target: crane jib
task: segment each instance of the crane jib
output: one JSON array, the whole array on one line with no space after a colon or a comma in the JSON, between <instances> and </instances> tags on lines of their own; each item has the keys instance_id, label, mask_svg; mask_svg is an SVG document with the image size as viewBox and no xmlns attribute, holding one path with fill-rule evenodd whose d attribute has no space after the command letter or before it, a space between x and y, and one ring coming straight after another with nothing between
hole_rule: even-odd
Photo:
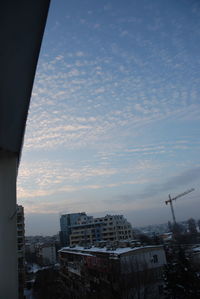
<instances>
[{"instance_id":1,"label":"crane jib","mask_svg":"<svg viewBox=\"0 0 200 299\"><path fill-rule=\"evenodd\" d=\"M171 198L170 194L169 196L169 200L165 201L166 205L169 203L170 203L171 213L172 211L172 216L174 224L176 223L176 220L173 206L172 201L177 199L178 198L188 194L189 193L195 190L196 189L192 188L180 194L173 198Z\"/></svg>"}]
</instances>

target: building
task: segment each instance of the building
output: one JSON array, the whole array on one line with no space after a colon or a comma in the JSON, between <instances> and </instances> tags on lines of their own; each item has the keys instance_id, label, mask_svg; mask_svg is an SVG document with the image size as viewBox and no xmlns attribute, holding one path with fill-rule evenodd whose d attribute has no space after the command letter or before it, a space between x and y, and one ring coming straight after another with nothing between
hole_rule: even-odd
<instances>
[{"instance_id":1,"label":"building","mask_svg":"<svg viewBox=\"0 0 200 299\"><path fill-rule=\"evenodd\" d=\"M17 171L19 164L23 144L26 121L28 113L29 105L36 68L47 16L50 0L45 0L37 1L33 0L27 1L22 0L18 3L7 1L0 1L1 20L0 33L3 42L1 48L0 63L1 67L0 78L1 85L0 100L0 197L0 233L2 241L0 248L0 298L7 298L18 299L18 270L16 212L16 191Z\"/></svg>"},{"instance_id":2,"label":"building","mask_svg":"<svg viewBox=\"0 0 200 299\"><path fill-rule=\"evenodd\" d=\"M174 237L172 232L166 232L168 233L164 233L159 236L162 240L164 243L170 243L174 241Z\"/></svg>"},{"instance_id":3,"label":"building","mask_svg":"<svg viewBox=\"0 0 200 299\"><path fill-rule=\"evenodd\" d=\"M19 294L19 298L23 298L23 293L25 281L25 234L24 215L24 210L23 206L19 205L17 205L17 236L18 262L18 280Z\"/></svg>"},{"instance_id":4,"label":"building","mask_svg":"<svg viewBox=\"0 0 200 299\"><path fill-rule=\"evenodd\" d=\"M40 243L42 244L37 244L35 248L36 252L36 259L38 264L42 266L54 265L56 262L56 251L55 244L46 244Z\"/></svg>"},{"instance_id":5,"label":"building","mask_svg":"<svg viewBox=\"0 0 200 299\"><path fill-rule=\"evenodd\" d=\"M103 229L104 223L102 222L91 222L93 223L79 224L75 225L71 227L70 242L70 246L79 245L87 246L89 244L93 244L96 242L103 240Z\"/></svg>"},{"instance_id":6,"label":"building","mask_svg":"<svg viewBox=\"0 0 200 299\"><path fill-rule=\"evenodd\" d=\"M82 213L74 213L61 215L60 220L60 229L61 229L59 234L60 236L60 240L61 246L67 246L71 243L70 242L71 226L81 222L82 223L87 222L88 217L85 212L80 212Z\"/></svg>"},{"instance_id":7,"label":"building","mask_svg":"<svg viewBox=\"0 0 200 299\"><path fill-rule=\"evenodd\" d=\"M164 250L162 246L151 246L139 247L129 243L130 245L122 248L100 247L95 247L93 246L86 248L79 246L73 248L69 247L62 248L59 252L61 270L61 275L71 297L75 299L86 298L90 293L90 298L100 299L101 298L145 298L150 298L154 299L158 298L162 298L163 278L163 268L166 263L166 259Z\"/></svg>"},{"instance_id":8,"label":"building","mask_svg":"<svg viewBox=\"0 0 200 299\"><path fill-rule=\"evenodd\" d=\"M80 221L74 225L71 226L69 239L71 246L83 244L81 245L93 244L99 241L105 241L110 242L124 240L133 240L133 230L131 225L126 219L123 215L107 215L104 217L95 218L86 216L83 222Z\"/></svg>"}]
</instances>

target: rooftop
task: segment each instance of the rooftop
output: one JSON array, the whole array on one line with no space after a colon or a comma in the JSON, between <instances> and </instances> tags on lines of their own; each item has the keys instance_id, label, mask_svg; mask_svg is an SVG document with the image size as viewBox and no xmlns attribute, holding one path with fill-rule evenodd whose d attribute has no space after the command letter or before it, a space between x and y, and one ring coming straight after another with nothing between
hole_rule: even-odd
<instances>
[{"instance_id":1,"label":"rooftop","mask_svg":"<svg viewBox=\"0 0 200 299\"><path fill-rule=\"evenodd\" d=\"M112 249L113 248L109 249L108 247L99 248L99 247L92 246L89 248L84 247L80 246L70 247L63 247L63 248L59 250L59 252L63 252L77 254L83 254L88 253L92 254L97 253L104 253L118 255L125 254L129 252L138 251L139 251L142 249L148 249L163 248L163 246L161 245L152 246L154 245L150 246L131 247L120 248Z\"/></svg>"}]
</instances>

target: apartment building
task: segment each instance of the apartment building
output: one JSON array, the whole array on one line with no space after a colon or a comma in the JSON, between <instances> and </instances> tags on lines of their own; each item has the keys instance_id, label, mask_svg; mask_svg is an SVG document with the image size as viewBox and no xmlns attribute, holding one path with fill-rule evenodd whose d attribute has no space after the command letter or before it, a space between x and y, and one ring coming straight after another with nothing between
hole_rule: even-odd
<instances>
[{"instance_id":1,"label":"apartment building","mask_svg":"<svg viewBox=\"0 0 200 299\"><path fill-rule=\"evenodd\" d=\"M71 226L69 239L71 246L80 244L82 245L93 244L99 241L105 241L110 242L122 240L129 240L133 239L133 230L131 225L123 215L107 215L104 217L94 218L90 216L85 215L83 219L79 218L79 222L72 226Z\"/></svg>"},{"instance_id":2,"label":"apartment building","mask_svg":"<svg viewBox=\"0 0 200 299\"><path fill-rule=\"evenodd\" d=\"M23 206L19 205L17 205L17 239L18 259L18 271L19 291L19 298L23 298L23 292L25 281L25 234L24 215L24 210Z\"/></svg>"},{"instance_id":3,"label":"apartment building","mask_svg":"<svg viewBox=\"0 0 200 299\"><path fill-rule=\"evenodd\" d=\"M38 264L42 266L54 265L56 262L56 251L55 244L41 243L37 243L35 247L36 255L36 259Z\"/></svg>"},{"instance_id":4,"label":"apartment building","mask_svg":"<svg viewBox=\"0 0 200 299\"><path fill-rule=\"evenodd\" d=\"M164 250L162 246L136 246L132 243L127 244L127 246L122 248L100 247L91 246L87 248L79 246L62 248L59 252L60 263L61 267L61 275L71 297L75 299L86 298L89 296L96 299L101 298L147 298L160 299L162 298L163 276L163 268L166 263L166 259Z\"/></svg>"},{"instance_id":5,"label":"apartment building","mask_svg":"<svg viewBox=\"0 0 200 299\"><path fill-rule=\"evenodd\" d=\"M85 246L89 245L87 244L92 244L98 241L104 240L103 239L103 229L104 223L102 222L90 222L92 223L78 224L71 227L70 242L70 246L73 246L79 244Z\"/></svg>"},{"instance_id":6,"label":"apartment building","mask_svg":"<svg viewBox=\"0 0 200 299\"><path fill-rule=\"evenodd\" d=\"M61 246L68 246L70 243L71 225L72 226L79 223L83 223L87 221L88 217L85 212L79 212L81 213L77 213L65 214L61 215L60 220L60 231L59 233Z\"/></svg>"}]
</instances>

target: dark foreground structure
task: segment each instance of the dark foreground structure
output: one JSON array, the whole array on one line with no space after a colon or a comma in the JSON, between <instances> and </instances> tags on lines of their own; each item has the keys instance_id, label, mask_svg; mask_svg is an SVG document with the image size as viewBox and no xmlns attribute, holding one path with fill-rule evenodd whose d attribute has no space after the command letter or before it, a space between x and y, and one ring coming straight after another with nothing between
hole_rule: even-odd
<instances>
[{"instance_id":1,"label":"dark foreground structure","mask_svg":"<svg viewBox=\"0 0 200 299\"><path fill-rule=\"evenodd\" d=\"M0 298L5 299L14 299L18 298L18 271L17 248L17 239L16 180L18 167L21 153L26 122L36 67L47 16L50 0L22 0L18 1L12 0L2 0L0 3L0 34L1 38L0 57L0 63L1 67L0 76L0 170L0 236L2 241L0 245Z\"/></svg>"},{"instance_id":2,"label":"dark foreground structure","mask_svg":"<svg viewBox=\"0 0 200 299\"><path fill-rule=\"evenodd\" d=\"M119 248L94 247L94 246L86 248L78 246L73 248L69 247L62 248L59 253L61 268L60 272L68 292L70 298L76 299L85 298L111 298L119 299L132 298L136 299L143 298L150 298L154 299L158 298L162 298L163 280L163 269L166 262L165 252L162 246L129 247Z\"/></svg>"}]
</instances>

